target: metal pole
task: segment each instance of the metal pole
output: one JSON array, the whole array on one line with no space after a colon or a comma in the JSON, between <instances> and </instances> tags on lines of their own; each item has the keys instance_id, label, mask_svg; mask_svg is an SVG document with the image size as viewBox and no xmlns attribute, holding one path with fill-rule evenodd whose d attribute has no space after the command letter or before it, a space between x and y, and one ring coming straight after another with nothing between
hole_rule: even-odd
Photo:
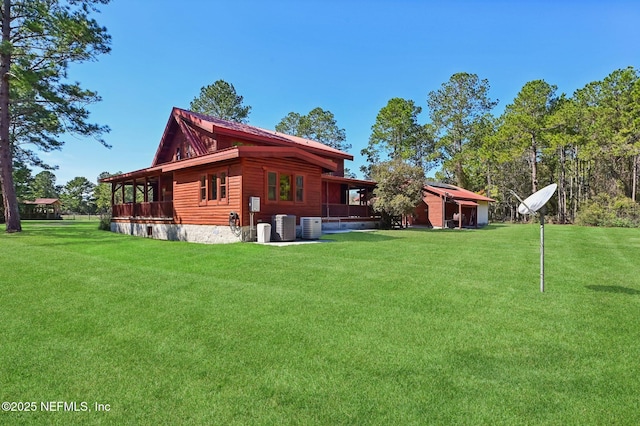
<instances>
[{"instance_id":1,"label":"metal pole","mask_svg":"<svg viewBox=\"0 0 640 426\"><path fill-rule=\"evenodd\" d=\"M253 242L253 238L254 238L253 234L254 228L254 212L250 212L250 232L249 241Z\"/></svg>"},{"instance_id":2,"label":"metal pole","mask_svg":"<svg viewBox=\"0 0 640 426\"><path fill-rule=\"evenodd\" d=\"M540 291L544 293L544 214L541 210L540 215Z\"/></svg>"}]
</instances>

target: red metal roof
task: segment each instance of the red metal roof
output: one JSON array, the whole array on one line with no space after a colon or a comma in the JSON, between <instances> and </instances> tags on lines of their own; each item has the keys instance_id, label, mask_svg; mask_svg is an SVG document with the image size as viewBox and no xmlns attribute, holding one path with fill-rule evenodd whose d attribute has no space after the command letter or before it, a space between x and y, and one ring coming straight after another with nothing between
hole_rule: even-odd
<instances>
[{"instance_id":1,"label":"red metal roof","mask_svg":"<svg viewBox=\"0 0 640 426\"><path fill-rule=\"evenodd\" d=\"M269 142L278 145L292 145L307 150L319 151L326 155L333 157L353 160L353 156L349 154L316 141L294 136L241 123L233 122L178 108L174 108L172 113L188 120L194 125L212 133L216 132L236 136L242 136L251 139L252 137L264 142Z\"/></svg>"},{"instance_id":2,"label":"red metal roof","mask_svg":"<svg viewBox=\"0 0 640 426\"><path fill-rule=\"evenodd\" d=\"M493 202L496 201L490 198L456 186L452 185L443 185L443 187L426 184L424 189L428 191L438 195L456 200L463 200L484 201Z\"/></svg>"},{"instance_id":3,"label":"red metal roof","mask_svg":"<svg viewBox=\"0 0 640 426\"><path fill-rule=\"evenodd\" d=\"M332 171L337 171L337 165L332 161L307 152L297 147L273 147L251 146L239 146L196 157L195 157L161 165L162 172L166 172L174 170L226 160L241 157L289 157L298 158Z\"/></svg>"}]
</instances>

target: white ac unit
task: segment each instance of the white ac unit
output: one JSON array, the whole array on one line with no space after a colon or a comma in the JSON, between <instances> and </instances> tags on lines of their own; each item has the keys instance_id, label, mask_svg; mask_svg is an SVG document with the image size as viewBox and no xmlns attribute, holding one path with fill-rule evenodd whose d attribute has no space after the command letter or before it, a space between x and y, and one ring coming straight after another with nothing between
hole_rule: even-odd
<instances>
[{"instance_id":1,"label":"white ac unit","mask_svg":"<svg viewBox=\"0 0 640 426\"><path fill-rule=\"evenodd\" d=\"M295 241L296 237L296 215L285 215L281 214L273 216L272 237L272 241Z\"/></svg>"},{"instance_id":2,"label":"white ac unit","mask_svg":"<svg viewBox=\"0 0 640 426\"><path fill-rule=\"evenodd\" d=\"M300 223L302 231L302 239L317 239L321 237L322 233L322 221L320 217L300 217Z\"/></svg>"}]
</instances>

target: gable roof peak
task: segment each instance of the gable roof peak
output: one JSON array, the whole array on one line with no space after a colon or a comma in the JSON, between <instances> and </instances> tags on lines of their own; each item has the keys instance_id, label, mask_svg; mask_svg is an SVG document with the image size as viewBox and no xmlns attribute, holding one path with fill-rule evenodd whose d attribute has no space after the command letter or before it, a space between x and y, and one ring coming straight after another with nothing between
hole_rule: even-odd
<instances>
[{"instance_id":1,"label":"gable roof peak","mask_svg":"<svg viewBox=\"0 0 640 426\"><path fill-rule=\"evenodd\" d=\"M272 130L265 129L247 124L230 121L196 112L174 107L171 116L185 118L204 130L214 133L214 129L220 133L224 133L252 138L265 143L279 145L305 147L332 157L353 160L352 155L311 139L290 135Z\"/></svg>"}]
</instances>

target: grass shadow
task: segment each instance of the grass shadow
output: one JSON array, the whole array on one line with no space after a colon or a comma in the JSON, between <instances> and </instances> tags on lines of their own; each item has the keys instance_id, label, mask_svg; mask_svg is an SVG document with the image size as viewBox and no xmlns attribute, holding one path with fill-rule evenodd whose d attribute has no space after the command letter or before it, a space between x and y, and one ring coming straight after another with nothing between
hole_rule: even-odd
<instances>
[{"instance_id":1,"label":"grass shadow","mask_svg":"<svg viewBox=\"0 0 640 426\"><path fill-rule=\"evenodd\" d=\"M400 230L407 230L430 233L431 232L440 233L447 232L473 231L477 232L494 230L510 226L509 224L499 223L492 223L487 225L476 228L474 227L463 227L462 229L456 228L434 228L420 225L408 227Z\"/></svg>"},{"instance_id":2,"label":"grass shadow","mask_svg":"<svg viewBox=\"0 0 640 426\"><path fill-rule=\"evenodd\" d=\"M355 231L344 233L339 233L323 234L323 240L329 240L335 242L352 242L356 241L365 242L370 242L388 240L394 240L403 237L399 234L398 236L389 235L389 233L394 231L386 230L379 231L362 232ZM398 232L402 231L396 230Z\"/></svg>"},{"instance_id":3,"label":"grass shadow","mask_svg":"<svg viewBox=\"0 0 640 426\"><path fill-rule=\"evenodd\" d=\"M83 244L89 242L93 242L102 244L107 243L116 243L122 240L118 238L124 235L117 234L107 231L98 231L98 221L89 222L61 221L32 221L34 222L24 224L22 232L12 235L12 238L25 238L36 237L38 238L29 244L36 246L49 246L72 245Z\"/></svg>"},{"instance_id":4,"label":"grass shadow","mask_svg":"<svg viewBox=\"0 0 640 426\"><path fill-rule=\"evenodd\" d=\"M621 286L609 285L589 285L585 287L593 291L603 292L616 293L626 294L633 295L640 295L640 290L630 288Z\"/></svg>"}]
</instances>

